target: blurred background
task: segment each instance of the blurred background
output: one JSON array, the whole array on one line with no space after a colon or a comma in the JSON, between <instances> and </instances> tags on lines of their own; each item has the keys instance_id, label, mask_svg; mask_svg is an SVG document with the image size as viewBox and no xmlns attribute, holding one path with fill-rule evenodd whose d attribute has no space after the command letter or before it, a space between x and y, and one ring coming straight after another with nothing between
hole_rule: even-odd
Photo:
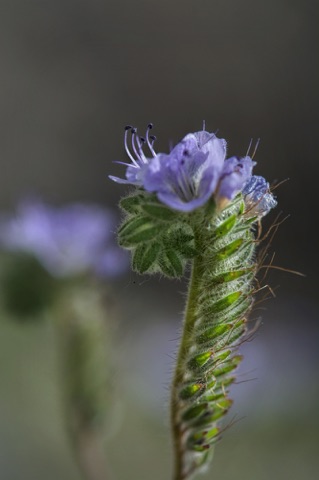
<instances>
[{"instance_id":1,"label":"blurred background","mask_svg":"<svg viewBox=\"0 0 319 480\"><path fill-rule=\"evenodd\" d=\"M57 208L75 202L98 204L119 214L116 205L127 189L108 180L107 174L123 176L123 167L112 161L126 161L123 143L124 125L133 124L143 133L148 123L153 121L157 151L165 151L187 133L200 130L205 119L207 129L228 140L228 154L245 155L250 139L261 139L256 158L255 174L264 176L270 183L284 181L276 190L278 206L265 221L265 229L281 210L285 220L272 241L271 251L275 253L274 265L304 273L306 278L283 271L269 270L267 281L277 296L266 301L255 315L263 318L255 339L240 348L245 357L231 392L235 402L227 420L235 422L217 446L212 469L203 478L270 480L317 479L318 472L319 415L318 352L318 244L316 226L318 215L318 140L319 116L318 3L312 0L160 0L0 0L0 155L1 168L0 211L11 214L22 199L35 195ZM161 480L170 478L171 460L168 420L168 391L183 307L185 282L137 276L128 269L110 285L117 307L117 369L115 376L118 392L114 437L108 448L109 463L117 479L144 479ZM54 334L46 321L22 325L11 321L2 313L0 346L0 478L4 480L77 480L82 478L74 460L63 428L57 374L57 356Z\"/></svg>"}]
</instances>

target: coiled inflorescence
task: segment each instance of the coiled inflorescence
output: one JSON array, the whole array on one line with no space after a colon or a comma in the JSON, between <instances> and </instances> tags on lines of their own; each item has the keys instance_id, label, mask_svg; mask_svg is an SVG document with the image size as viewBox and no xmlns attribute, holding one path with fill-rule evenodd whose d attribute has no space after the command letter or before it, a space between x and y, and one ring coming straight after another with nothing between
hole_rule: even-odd
<instances>
[{"instance_id":1,"label":"coiled inflorescence","mask_svg":"<svg viewBox=\"0 0 319 480\"><path fill-rule=\"evenodd\" d=\"M142 148L143 141L136 136L136 130L132 130L132 145L133 155L127 146L127 132L125 139L126 150L132 162L127 166L126 180L110 177L120 183L131 183L138 188L120 202L126 216L119 230L119 244L132 251L132 268L140 273L160 273L170 277L179 277L183 275L187 262L193 263L183 330L172 387L171 406L171 415L175 461L174 480L188 479L191 475L205 465L210 457L211 447L220 437L221 429L219 422L226 414L232 403L228 393L229 387L234 381L234 371L242 359L236 349L247 336L247 318L252 306L256 270L254 226L277 203L270 191L269 185L263 177L251 175L255 163L250 156L226 158L226 141L204 130L186 135L168 154L155 154L149 139L150 124L145 139L153 158L145 158Z\"/></svg>"},{"instance_id":2,"label":"coiled inflorescence","mask_svg":"<svg viewBox=\"0 0 319 480\"><path fill-rule=\"evenodd\" d=\"M196 292L196 302L191 306L192 326L180 357L180 371L175 379L175 387L176 393L173 399L172 418L177 436L177 447L182 458L182 478L187 478L194 471L206 462L210 454L210 448L220 437L220 428L217 424L228 411L233 402L228 395L228 388L234 381L234 371L239 364L242 357L235 352L246 336L247 328L247 317L253 302L254 277L256 269L254 258L255 243L251 228L252 220L245 215L245 203L240 195L236 200L218 215L214 216L207 226L200 231L200 243L208 245L194 261L196 270L193 288Z\"/></svg>"}]
</instances>

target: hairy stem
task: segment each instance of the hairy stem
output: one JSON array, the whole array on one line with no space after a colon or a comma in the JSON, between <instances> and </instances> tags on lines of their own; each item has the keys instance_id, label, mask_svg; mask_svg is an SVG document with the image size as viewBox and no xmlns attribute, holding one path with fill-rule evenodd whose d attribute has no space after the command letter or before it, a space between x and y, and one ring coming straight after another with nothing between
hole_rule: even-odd
<instances>
[{"instance_id":1,"label":"hairy stem","mask_svg":"<svg viewBox=\"0 0 319 480\"><path fill-rule=\"evenodd\" d=\"M193 262L189 286L184 320L182 337L180 343L175 372L172 385L171 398L171 416L172 436L174 455L174 471L173 480L183 480L187 478L187 472L183 471L184 460L183 460L185 453L182 441L183 432L181 430L181 424L179 420L179 412L178 391L179 387L183 380L184 372L184 360L188 350L194 324L196 318L195 311L196 304L198 300L198 292L202 269L202 261L201 257L196 257Z\"/></svg>"}]
</instances>

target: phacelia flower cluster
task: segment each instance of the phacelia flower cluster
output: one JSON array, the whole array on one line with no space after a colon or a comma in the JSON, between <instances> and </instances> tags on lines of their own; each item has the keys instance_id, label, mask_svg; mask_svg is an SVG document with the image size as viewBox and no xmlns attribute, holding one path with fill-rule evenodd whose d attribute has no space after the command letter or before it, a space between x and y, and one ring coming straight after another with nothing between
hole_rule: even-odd
<instances>
[{"instance_id":1,"label":"phacelia flower cluster","mask_svg":"<svg viewBox=\"0 0 319 480\"><path fill-rule=\"evenodd\" d=\"M224 205L233 199L239 192L243 193L245 201L252 212L258 216L263 216L277 203L269 190L269 184L261 177L252 176L252 170L256 164L248 154L244 157L234 156L226 158L226 141L205 130L188 134L167 154L155 152L153 145L156 138L149 134L154 125L148 124L145 138L137 135L137 129L130 126L125 127L125 149L131 162L123 165L127 166L125 179L109 176L110 179L118 183L131 184L141 188L148 192L156 194L159 201L171 208L183 212L190 212L204 205L213 196L217 204ZM144 148L147 147L149 154L145 155ZM129 142L129 134L132 134Z\"/></svg>"},{"instance_id":2,"label":"phacelia flower cluster","mask_svg":"<svg viewBox=\"0 0 319 480\"><path fill-rule=\"evenodd\" d=\"M115 244L113 234L116 227L116 219L112 212L97 205L90 205L78 203L65 206L60 208L47 205L39 201L28 201L20 204L15 215L1 215L0 220L0 245L2 249L25 252L35 256L51 275L58 277L74 275L90 271L101 277L113 277L122 273L128 268L129 262L126 253Z\"/></svg>"}]
</instances>

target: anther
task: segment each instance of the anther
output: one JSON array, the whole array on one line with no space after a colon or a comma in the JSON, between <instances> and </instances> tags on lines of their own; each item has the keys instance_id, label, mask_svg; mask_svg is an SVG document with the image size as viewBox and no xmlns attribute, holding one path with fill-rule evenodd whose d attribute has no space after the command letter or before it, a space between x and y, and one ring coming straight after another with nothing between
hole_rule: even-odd
<instances>
[{"instance_id":1,"label":"anther","mask_svg":"<svg viewBox=\"0 0 319 480\"><path fill-rule=\"evenodd\" d=\"M153 157L156 157L156 154L153 148L153 144L156 138L156 137L148 135L151 128L153 128L153 124L151 123L149 123L146 132L146 142L151 153L152 153ZM150 140L151 138L152 142L151 144Z\"/></svg>"},{"instance_id":2,"label":"anther","mask_svg":"<svg viewBox=\"0 0 319 480\"><path fill-rule=\"evenodd\" d=\"M129 127L131 128L131 131L132 135L136 133L137 132L137 128L133 127Z\"/></svg>"},{"instance_id":3,"label":"anther","mask_svg":"<svg viewBox=\"0 0 319 480\"><path fill-rule=\"evenodd\" d=\"M126 125L124 130L126 131L132 129L132 126L130 125Z\"/></svg>"}]
</instances>

